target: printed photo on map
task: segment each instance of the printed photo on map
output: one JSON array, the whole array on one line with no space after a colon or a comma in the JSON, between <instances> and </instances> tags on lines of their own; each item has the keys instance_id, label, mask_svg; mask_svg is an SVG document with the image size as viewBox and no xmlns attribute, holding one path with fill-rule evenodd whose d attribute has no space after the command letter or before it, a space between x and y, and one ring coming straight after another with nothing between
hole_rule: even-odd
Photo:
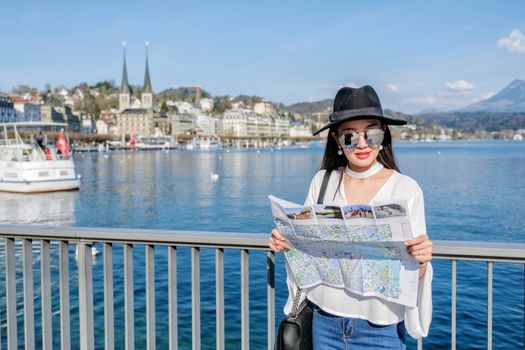
<instances>
[{"instance_id":1,"label":"printed photo on map","mask_svg":"<svg viewBox=\"0 0 525 350\"><path fill-rule=\"evenodd\" d=\"M346 219L356 219L363 218L372 219L374 218L373 214L372 207L365 205L351 205L347 206L343 206L342 208L345 220Z\"/></svg>"},{"instance_id":2,"label":"printed photo on map","mask_svg":"<svg viewBox=\"0 0 525 350\"><path fill-rule=\"evenodd\" d=\"M308 220L315 219L314 213L311 207L297 207L293 208L283 208L288 218L295 220Z\"/></svg>"},{"instance_id":3,"label":"printed photo on map","mask_svg":"<svg viewBox=\"0 0 525 350\"><path fill-rule=\"evenodd\" d=\"M315 215L316 215L318 219L343 219L341 208L337 206L332 206L326 205L328 206L315 206Z\"/></svg>"},{"instance_id":4,"label":"printed photo on map","mask_svg":"<svg viewBox=\"0 0 525 350\"><path fill-rule=\"evenodd\" d=\"M400 203L389 203L391 204L387 204L374 206L373 210L377 219L380 219L396 217L403 217L407 215L407 211L405 207Z\"/></svg>"}]
</instances>

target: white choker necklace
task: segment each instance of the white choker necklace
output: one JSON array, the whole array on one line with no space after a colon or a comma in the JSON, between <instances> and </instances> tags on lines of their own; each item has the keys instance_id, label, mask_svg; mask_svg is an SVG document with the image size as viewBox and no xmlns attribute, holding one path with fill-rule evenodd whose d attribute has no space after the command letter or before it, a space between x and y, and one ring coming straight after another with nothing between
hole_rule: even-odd
<instances>
[{"instance_id":1,"label":"white choker necklace","mask_svg":"<svg viewBox=\"0 0 525 350\"><path fill-rule=\"evenodd\" d=\"M371 167L367 170L363 172L358 172L352 171L348 165L345 169L345 173L350 177L354 179L366 179L375 175L381 171L384 167L381 163L377 162L376 162L374 166Z\"/></svg>"}]
</instances>

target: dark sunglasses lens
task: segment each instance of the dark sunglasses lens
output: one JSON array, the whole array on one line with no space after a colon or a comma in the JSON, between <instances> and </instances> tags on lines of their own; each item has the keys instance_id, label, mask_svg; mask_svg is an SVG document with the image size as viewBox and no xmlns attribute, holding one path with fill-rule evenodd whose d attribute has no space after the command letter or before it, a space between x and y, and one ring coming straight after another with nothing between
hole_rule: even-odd
<instances>
[{"instance_id":1,"label":"dark sunglasses lens","mask_svg":"<svg viewBox=\"0 0 525 350\"><path fill-rule=\"evenodd\" d=\"M358 143L358 135L354 133L348 133L343 135L343 145L347 148L352 149L356 147Z\"/></svg>"}]
</instances>

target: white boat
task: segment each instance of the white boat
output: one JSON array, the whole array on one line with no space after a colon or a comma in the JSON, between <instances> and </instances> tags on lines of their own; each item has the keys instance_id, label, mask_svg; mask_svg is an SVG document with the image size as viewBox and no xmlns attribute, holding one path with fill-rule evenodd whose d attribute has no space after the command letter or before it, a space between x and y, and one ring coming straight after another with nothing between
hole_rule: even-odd
<instances>
[{"instance_id":1,"label":"white boat","mask_svg":"<svg viewBox=\"0 0 525 350\"><path fill-rule=\"evenodd\" d=\"M186 149L190 150L194 149L207 150L213 149L217 149L221 147L221 142L219 137L214 135L212 136L196 136L192 138L191 142L186 145Z\"/></svg>"},{"instance_id":2,"label":"white boat","mask_svg":"<svg viewBox=\"0 0 525 350\"><path fill-rule=\"evenodd\" d=\"M21 122L17 123L0 123L0 191L26 193L48 192L79 189L80 184L80 175L77 175L67 139L67 134L62 133L68 126L64 123ZM56 146L41 140L37 142L33 138L23 139L20 135L23 131L26 135L37 133L41 130L47 132L60 130Z\"/></svg>"},{"instance_id":3,"label":"white boat","mask_svg":"<svg viewBox=\"0 0 525 350\"><path fill-rule=\"evenodd\" d=\"M156 150L162 150L171 149L176 147L178 143L173 137L167 136L160 136L155 135L151 136L144 136L138 137L136 142L134 146L136 149L149 150L147 149Z\"/></svg>"}]
</instances>

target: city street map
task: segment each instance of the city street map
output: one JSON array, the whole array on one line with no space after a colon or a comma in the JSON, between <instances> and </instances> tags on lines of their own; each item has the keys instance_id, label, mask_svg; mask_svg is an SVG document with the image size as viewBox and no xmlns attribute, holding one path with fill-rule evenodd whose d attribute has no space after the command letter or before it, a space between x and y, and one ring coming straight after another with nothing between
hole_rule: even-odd
<instances>
[{"instance_id":1,"label":"city street map","mask_svg":"<svg viewBox=\"0 0 525 350\"><path fill-rule=\"evenodd\" d=\"M410 225L410 218L406 201L376 201L369 205L336 205L326 204L311 206L303 206L269 195L274 221L279 231L288 240L290 248L284 253L299 288L303 289L323 284L338 288L344 288L349 291L366 297L371 296L411 307L416 307L419 275L419 263L407 252L404 241L413 237Z\"/></svg>"}]
</instances>

